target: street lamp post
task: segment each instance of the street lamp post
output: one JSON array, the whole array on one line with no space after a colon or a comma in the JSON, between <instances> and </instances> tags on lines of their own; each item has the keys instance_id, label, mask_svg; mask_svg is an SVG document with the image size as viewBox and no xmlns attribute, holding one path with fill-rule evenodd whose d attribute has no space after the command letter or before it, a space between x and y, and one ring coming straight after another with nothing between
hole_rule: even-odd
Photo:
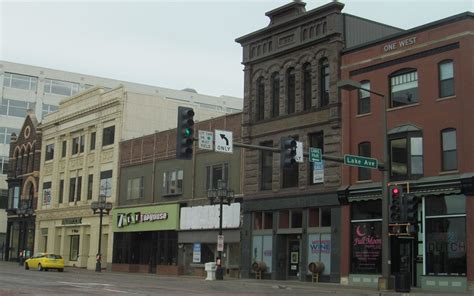
<instances>
[{"instance_id":1,"label":"street lamp post","mask_svg":"<svg viewBox=\"0 0 474 296\"><path fill-rule=\"evenodd\" d=\"M218 189L208 189L208 198L212 204L219 203L219 234L218 238L222 238L222 233L223 211L223 207L224 199L229 206L234 198L234 194L233 190L228 190L226 181L222 180L218 180ZM222 267L222 249L221 250L218 245L218 253L216 271L216 280L223 280L223 275L224 273ZM223 240L222 242L222 248L223 246Z\"/></svg>"},{"instance_id":2,"label":"street lamp post","mask_svg":"<svg viewBox=\"0 0 474 296\"><path fill-rule=\"evenodd\" d=\"M383 175L382 186L382 281L379 280L379 288L384 289L389 289L390 285L389 280L391 272L390 245L390 241L388 233L389 204L388 191L388 184L389 180L388 169L388 143L387 134L388 130L387 126L386 105L386 97L384 94L363 88L360 83L352 80L342 80L337 83L337 87L349 91L356 90L362 90L378 96L382 98L381 113L383 125L383 133L382 137L383 145L383 167L382 171Z\"/></svg>"},{"instance_id":3,"label":"street lamp post","mask_svg":"<svg viewBox=\"0 0 474 296\"><path fill-rule=\"evenodd\" d=\"M99 232L98 247L98 251L96 257L96 272L101 272L101 249L102 227L102 223L104 212L108 215L112 208L112 203L108 202L106 202L106 196L104 195L100 195L99 197L99 201L93 202L92 201L91 208L92 209L94 214L99 214Z\"/></svg>"}]
</instances>

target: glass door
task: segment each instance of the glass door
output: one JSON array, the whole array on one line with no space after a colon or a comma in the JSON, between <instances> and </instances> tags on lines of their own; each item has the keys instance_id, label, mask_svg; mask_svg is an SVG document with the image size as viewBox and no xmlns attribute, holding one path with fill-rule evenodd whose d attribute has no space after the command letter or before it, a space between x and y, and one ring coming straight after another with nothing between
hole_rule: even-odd
<instances>
[{"instance_id":1,"label":"glass door","mask_svg":"<svg viewBox=\"0 0 474 296\"><path fill-rule=\"evenodd\" d=\"M289 240L288 245L288 277L297 277L299 272L300 249L300 244L299 240Z\"/></svg>"}]
</instances>

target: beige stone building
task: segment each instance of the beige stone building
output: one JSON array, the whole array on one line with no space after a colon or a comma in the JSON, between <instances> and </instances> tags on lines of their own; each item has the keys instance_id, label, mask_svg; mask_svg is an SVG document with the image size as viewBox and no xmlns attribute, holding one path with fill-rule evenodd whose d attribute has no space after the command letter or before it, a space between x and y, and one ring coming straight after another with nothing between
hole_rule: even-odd
<instances>
[{"instance_id":1,"label":"beige stone building","mask_svg":"<svg viewBox=\"0 0 474 296\"><path fill-rule=\"evenodd\" d=\"M45 251L58 253L64 257L66 266L86 267L91 270L95 268L95 260L98 249L99 225L99 216L92 213L91 203L98 200L99 195L105 195L108 201L115 205L118 188L117 180L120 173L118 168L119 142L153 132L176 127L176 114L179 105L193 107L196 113L195 120L200 120L225 114L224 110L211 110L189 102L171 99L156 95L142 94L130 91L124 85L110 90L100 87L95 87L84 91L60 102L58 110L45 117L40 127L43 135L39 190L39 197L36 224L35 252ZM105 268L112 260L112 233L111 215L104 217L103 223L101 248L103 256L102 267Z\"/></svg>"},{"instance_id":2,"label":"beige stone building","mask_svg":"<svg viewBox=\"0 0 474 296\"><path fill-rule=\"evenodd\" d=\"M40 123L45 115L58 109L59 103L64 99L97 85L101 85L110 90L120 85L125 86L128 91L164 98L169 101L185 101L190 102L195 106L207 109L209 113L216 110L217 114L241 112L242 108L242 99L225 95L213 96L202 94L191 88L179 90L101 77L30 65L22 64L0 60L0 96L1 100L0 109L0 259L1 257L1 245L11 245L12 234L16 232L11 224L7 228L7 215L5 210L16 211L15 205L8 204L8 187L6 181L6 172L9 165L15 159L9 159L9 149L10 137L13 132L18 135L23 124L28 110L33 110ZM15 255L9 260L17 260ZM142 136L146 133L142 133L138 136Z\"/></svg>"}]
</instances>

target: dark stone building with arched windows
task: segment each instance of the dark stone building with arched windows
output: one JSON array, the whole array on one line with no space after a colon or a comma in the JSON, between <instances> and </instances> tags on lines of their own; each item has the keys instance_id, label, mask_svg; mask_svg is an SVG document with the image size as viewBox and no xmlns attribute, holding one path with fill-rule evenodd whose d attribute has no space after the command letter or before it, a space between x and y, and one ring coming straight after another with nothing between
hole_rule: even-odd
<instances>
[{"instance_id":1,"label":"dark stone building with arched windows","mask_svg":"<svg viewBox=\"0 0 474 296\"><path fill-rule=\"evenodd\" d=\"M342 13L344 4L334 1L306 12L304 1L295 1L265 13L270 19L269 26L235 40L243 46L244 84L244 104L242 137L244 143L278 148L282 137L290 136L303 144L303 151L307 152L309 147L321 148L325 156L341 156L341 108L336 84L340 77L340 53L344 48L357 45L401 31L400 29ZM244 201L242 206L243 220L241 239L241 277L253 277L252 264L261 261L267 266L262 278L311 280L308 263L322 261L325 266L320 281L340 282L339 260L341 219L337 191L341 183L341 169L338 163L326 161L323 166L315 166L306 159L290 168L281 169L279 154L261 150L246 150L244 166Z\"/></svg>"},{"instance_id":2,"label":"dark stone building with arched windows","mask_svg":"<svg viewBox=\"0 0 474 296\"><path fill-rule=\"evenodd\" d=\"M21 130L18 135L13 134L11 135L9 168L7 177L8 189L7 222L7 232L5 260L15 261L20 259L21 255L27 257L33 254L35 230L35 210L37 205L38 191L38 183L40 163L41 147L41 133L37 131L38 123L34 112L29 110ZM44 151L47 153L53 153L50 151Z\"/></svg>"}]
</instances>

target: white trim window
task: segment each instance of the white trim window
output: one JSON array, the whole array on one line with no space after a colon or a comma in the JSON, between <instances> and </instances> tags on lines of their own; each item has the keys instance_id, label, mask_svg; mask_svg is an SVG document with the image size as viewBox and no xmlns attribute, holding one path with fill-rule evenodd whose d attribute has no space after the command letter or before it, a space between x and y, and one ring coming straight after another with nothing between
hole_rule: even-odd
<instances>
[{"instance_id":1,"label":"white trim window","mask_svg":"<svg viewBox=\"0 0 474 296\"><path fill-rule=\"evenodd\" d=\"M58 106L49 104L44 104L43 102L42 107L42 116L44 117L46 115L50 113L58 110Z\"/></svg>"},{"instance_id":2,"label":"white trim window","mask_svg":"<svg viewBox=\"0 0 474 296\"><path fill-rule=\"evenodd\" d=\"M49 94L53 94L65 96L69 96L73 95L79 91L79 84L77 83L51 79L46 78L44 81L44 92Z\"/></svg>"},{"instance_id":3,"label":"white trim window","mask_svg":"<svg viewBox=\"0 0 474 296\"><path fill-rule=\"evenodd\" d=\"M38 78L36 77L17 74L11 73L5 73L4 76L4 87L8 87L27 90L36 91L37 87L37 82Z\"/></svg>"},{"instance_id":4,"label":"white trim window","mask_svg":"<svg viewBox=\"0 0 474 296\"><path fill-rule=\"evenodd\" d=\"M173 170L165 172L164 171L163 178L163 194L165 195L169 195L182 194L183 192L183 178L184 174L183 170L179 169L175 169L177 170Z\"/></svg>"},{"instance_id":5,"label":"white trim window","mask_svg":"<svg viewBox=\"0 0 474 296\"><path fill-rule=\"evenodd\" d=\"M206 189L214 189L218 188L218 182L219 180L228 181L228 171L229 171L227 162L223 164L221 164L209 166L206 167Z\"/></svg>"},{"instance_id":6,"label":"white trim window","mask_svg":"<svg viewBox=\"0 0 474 296\"><path fill-rule=\"evenodd\" d=\"M0 127L0 144L10 144L11 140L11 135L13 132L18 136L20 132L20 129L13 128L7 127Z\"/></svg>"},{"instance_id":7,"label":"white trim window","mask_svg":"<svg viewBox=\"0 0 474 296\"><path fill-rule=\"evenodd\" d=\"M27 110L31 109L34 110L35 108L35 103L23 101L7 99L3 98L1 103L0 110L0 115L4 115L24 118L27 114Z\"/></svg>"},{"instance_id":8,"label":"white trim window","mask_svg":"<svg viewBox=\"0 0 474 296\"><path fill-rule=\"evenodd\" d=\"M107 170L109 171L104 171L100 173L100 183L99 196L105 195L103 196L107 197L111 197L112 195L112 170Z\"/></svg>"},{"instance_id":9,"label":"white trim window","mask_svg":"<svg viewBox=\"0 0 474 296\"><path fill-rule=\"evenodd\" d=\"M418 81L418 77L416 69L406 69L408 70L403 70L394 74L390 78L390 86L391 90L390 103L391 108L413 104L419 102Z\"/></svg>"},{"instance_id":10,"label":"white trim window","mask_svg":"<svg viewBox=\"0 0 474 296\"><path fill-rule=\"evenodd\" d=\"M129 179L127 183L127 198L128 200L135 199L139 199L144 197L144 178L142 175L141 177L133 178L134 179Z\"/></svg>"}]
</instances>

